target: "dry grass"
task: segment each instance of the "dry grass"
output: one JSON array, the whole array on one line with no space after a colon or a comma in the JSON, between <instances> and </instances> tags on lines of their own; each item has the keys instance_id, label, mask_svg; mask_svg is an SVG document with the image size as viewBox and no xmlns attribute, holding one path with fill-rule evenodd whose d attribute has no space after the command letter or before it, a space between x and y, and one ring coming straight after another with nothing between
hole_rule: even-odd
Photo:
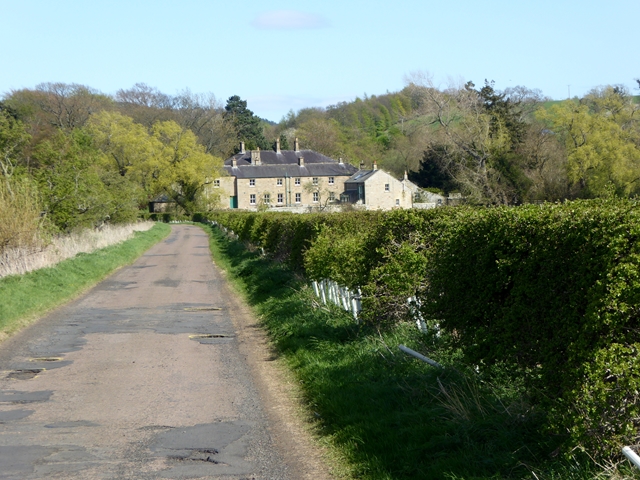
<instances>
[{"instance_id":1,"label":"dry grass","mask_svg":"<svg viewBox=\"0 0 640 480\"><path fill-rule=\"evenodd\" d=\"M10 182L0 176L0 254L6 250L21 247L33 248L37 245L42 223L41 210L37 190L31 182L25 179Z\"/></svg>"},{"instance_id":2,"label":"dry grass","mask_svg":"<svg viewBox=\"0 0 640 480\"><path fill-rule=\"evenodd\" d=\"M98 230L85 230L81 232L55 238L46 246L33 246L8 248L0 253L0 278L10 275L18 275L39 269L52 266L65 259L73 257L79 253L89 253L102 248L122 242L132 237L135 231L144 231L149 230L155 222L142 222L129 225L117 225L113 226L107 225Z\"/></svg>"}]
</instances>

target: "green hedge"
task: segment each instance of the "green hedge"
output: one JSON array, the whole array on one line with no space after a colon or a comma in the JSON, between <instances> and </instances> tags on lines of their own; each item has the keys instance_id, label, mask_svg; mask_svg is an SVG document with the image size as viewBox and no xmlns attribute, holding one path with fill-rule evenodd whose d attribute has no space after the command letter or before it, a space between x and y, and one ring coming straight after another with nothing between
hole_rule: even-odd
<instances>
[{"instance_id":1,"label":"green hedge","mask_svg":"<svg viewBox=\"0 0 640 480\"><path fill-rule=\"evenodd\" d=\"M442 327L457 334L451 337L462 349L468 361L475 365L507 363L526 380L538 403L544 405L550 416L550 425L557 432L570 431L573 446L584 446L591 454L614 455L624 442L635 443L639 422L640 370L635 369L638 364L640 296L640 217L636 203L591 201L552 205L468 211L446 229L430 251L425 275L429 282L422 292L425 315L440 319Z\"/></svg>"},{"instance_id":2,"label":"green hedge","mask_svg":"<svg viewBox=\"0 0 640 480\"><path fill-rule=\"evenodd\" d=\"M451 208L422 211L406 210L381 213L360 212L310 215L222 212L210 217L274 257L286 261L313 279L331 278L350 288L360 287L363 292L363 318L381 327L409 318L406 298L416 295L421 303L423 316L441 327L441 340L462 351L467 365L483 374L499 363L516 381L525 381L534 407L546 416L549 433L567 436L566 453L583 449L597 459L616 458L623 443L635 444L640 423L640 328L639 321L640 309L640 218L635 201L581 201L565 203L498 208Z\"/></svg>"}]
</instances>

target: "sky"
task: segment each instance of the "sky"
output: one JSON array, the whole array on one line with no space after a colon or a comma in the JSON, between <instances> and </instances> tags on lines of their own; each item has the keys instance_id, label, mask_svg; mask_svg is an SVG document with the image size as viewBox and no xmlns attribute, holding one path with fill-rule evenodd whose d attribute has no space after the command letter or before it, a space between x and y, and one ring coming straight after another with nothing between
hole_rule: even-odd
<instances>
[{"instance_id":1,"label":"sky","mask_svg":"<svg viewBox=\"0 0 640 480\"><path fill-rule=\"evenodd\" d=\"M79 83L110 95L141 82L170 95L189 89L193 93L213 93L223 106L229 96L239 95L257 115L277 122L291 110L324 106L403 89L407 78L416 72L427 73L443 88L452 82L472 81L477 85L493 79L498 90L521 85L555 99L579 96L601 85L623 84L634 94L640 93L635 78L640 78L637 32L640 19L640 0L437 0L281 0L0 0L0 95L46 82Z\"/></svg>"}]
</instances>

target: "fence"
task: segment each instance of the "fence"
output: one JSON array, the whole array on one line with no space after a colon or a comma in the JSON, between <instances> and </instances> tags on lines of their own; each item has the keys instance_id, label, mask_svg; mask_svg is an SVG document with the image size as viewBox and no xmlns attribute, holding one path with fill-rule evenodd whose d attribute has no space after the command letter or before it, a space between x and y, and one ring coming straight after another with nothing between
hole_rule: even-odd
<instances>
[{"instance_id":1,"label":"fence","mask_svg":"<svg viewBox=\"0 0 640 480\"><path fill-rule=\"evenodd\" d=\"M351 313L356 323L360 322L359 316L362 309L362 293L360 289L353 291L346 287L340 285L334 281L329 279L325 279L320 281L312 281L312 285L314 293L325 305L331 303ZM415 322L418 329L423 333L427 333L428 329L426 322L423 317L420 310L421 302L416 296L407 298L407 304L410 316ZM221 225L214 221L205 221L205 223L218 227L228 236L236 240L240 237L231 230ZM260 248L261 251L264 256L264 249Z\"/></svg>"}]
</instances>

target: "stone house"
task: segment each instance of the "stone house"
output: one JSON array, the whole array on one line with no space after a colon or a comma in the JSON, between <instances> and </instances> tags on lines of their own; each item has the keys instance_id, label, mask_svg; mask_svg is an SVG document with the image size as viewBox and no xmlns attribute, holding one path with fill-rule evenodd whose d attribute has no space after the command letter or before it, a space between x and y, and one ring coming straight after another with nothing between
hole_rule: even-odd
<instances>
[{"instance_id":1,"label":"stone house","mask_svg":"<svg viewBox=\"0 0 640 480\"><path fill-rule=\"evenodd\" d=\"M168 212L170 208L175 208L175 202L169 198L166 194L161 194L152 199L149 203L149 213L163 213Z\"/></svg>"},{"instance_id":2,"label":"stone house","mask_svg":"<svg viewBox=\"0 0 640 480\"><path fill-rule=\"evenodd\" d=\"M341 194L344 190L344 183L358 169L342 160L337 161L312 150L300 150L297 138L293 150L281 150L277 139L275 151L245 151L243 142L240 152L225 161L224 168L227 175L213 180L212 191L220 195L220 208L254 210L260 207L271 208L276 207L318 207L339 203Z\"/></svg>"},{"instance_id":3,"label":"stone house","mask_svg":"<svg viewBox=\"0 0 640 480\"><path fill-rule=\"evenodd\" d=\"M371 170L364 169L364 164L361 164L360 169L344 182L345 191L341 196L342 203L351 203L368 210L388 210L400 208L407 209L413 207L413 192L408 183L398 180L386 172L377 168L375 161Z\"/></svg>"}]
</instances>

